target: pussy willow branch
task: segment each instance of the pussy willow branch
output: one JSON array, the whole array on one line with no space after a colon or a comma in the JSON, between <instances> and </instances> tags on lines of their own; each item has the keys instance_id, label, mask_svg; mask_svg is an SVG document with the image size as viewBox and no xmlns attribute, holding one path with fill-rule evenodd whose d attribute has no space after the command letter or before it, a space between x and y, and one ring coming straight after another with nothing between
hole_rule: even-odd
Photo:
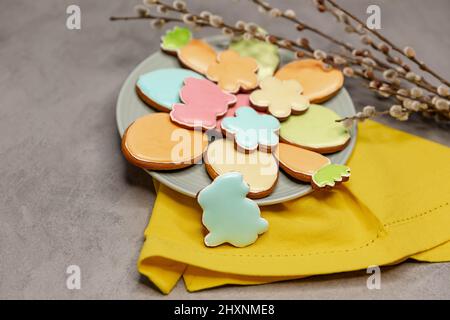
<instances>
[{"instance_id":1,"label":"pussy willow branch","mask_svg":"<svg viewBox=\"0 0 450 320\"><path fill-rule=\"evenodd\" d=\"M400 78L413 83L418 86L432 93L439 95L437 88L434 86L423 77L418 81L411 82L407 77L407 73L411 72L411 67L402 60L401 58L392 56L389 49L388 45L382 42L375 44L373 40L368 36L366 30L359 25L362 30L357 34L362 35L361 40L364 44L369 46L376 51L380 53L384 56L387 63L390 63L398 67L396 70ZM323 12L324 11L328 12L334 16L337 20L345 25L347 32L347 27L351 25L353 29L357 29L350 24L350 18L343 12L338 10L333 7L329 7L324 5L325 1L318 1L321 3L319 11ZM392 66L386 65L380 60L375 60L375 57L371 54L372 58L379 64L387 68L392 68Z\"/></svg>"},{"instance_id":2,"label":"pussy willow branch","mask_svg":"<svg viewBox=\"0 0 450 320\"><path fill-rule=\"evenodd\" d=\"M262 35L255 31L251 36L262 41L268 41L276 45L281 48L288 50L294 53L298 56L306 56L314 59L314 49L309 46L301 45L291 40L271 34L266 34ZM157 5L161 6L168 11L176 12L182 14L189 14L193 20L197 25L205 27L205 26L215 28L227 28L231 30L236 34L243 34L247 32L224 22L217 26L213 26L210 22L199 15L188 11L187 9L177 9L173 6L169 5L162 1L158 1ZM134 17L135 20L144 19L160 19L169 22L183 22L183 19L171 18L163 16L155 16L147 14L139 17ZM345 57L348 62L344 66L363 65L365 64L362 62L358 62L350 57ZM342 66L334 63L333 56L324 59L324 62L336 68L342 68ZM370 81L374 79L381 81L381 79L373 78L375 77L370 78L361 73L355 73L355 75L365 80ZM112 17L111 20L132 20L133 17ZM300 49L298 51L294 48Z\"/></svg>"},{"instance_id":3,"label":"pussy willow branch","mask_svg":"<svg viewBox=\"0 0 450 320\"><path fill-rule=\"evenodd\" d=\"M450 86L450 82L438 74L423 62L418 60L415 56L408 56L403 50L398 47L391 41L376 30L368 28L364 22L344 8L339 5L333 0L324 0L337 9L345 13L349 17L355 21L363 28L368 32L374 35L379 39L389 45L392 49L410 60L420 67L420 69L430 74L440 81L440 82L446 84L444 85Z\"/></svg>"},{"instance_id":4,"label":"pussy willow branch","mask_svg":"<svg viewBox=\"0 0 450 320\"><path fill-rule=\"evenodd\" d=\"M121 21L132 20L162 20L166 22L176 22L183 23L183 20L178 18L174 18L165 16L156 16L152 15L148 14L150 15L140 16L119 16L121 17L111 16L110 19L112 21L118 21L123 20Z\"/></svg>"},{"instance_id":5,"label":"pussy willow branch","mask_svg":"<svg viewBox=\"0 0 450 320\"><path fill-rule=\"evenodd\" d=\"M366 115L362 114L358 115L345 117L334 121L337 122L345 122L349 120L352 121L361 121L366 120L374 116L380 116L389 114L389 111L377 111L372 115Z\"/></svg>"},{"instance_id":6,"label":"pussy willow branch","mask_svg":"<svg viewBox=\"0 0 450 320\"><path fill-rule=\"evenodd\" d=\"M307 24L304 22L293 16L289 16L282 12L280 12L280 15L284 18L296 24L299 31L304 30L308 30L330 41L351 51L354 48L349 44L345 43L327 34L312 26ZM257 0L250 0L252 1L259 6L268 12L272 10L273 8L267 3L263 1Z\"/></svg>"},{"instance_id":7,"label":"pussy willow branch","mask_svg":"<svg viewBox=\"0 0 450 320\"><path fill-rule=\"evenodd\" d=\"M438 89L427 82L422 77L410 72L408 73L401 68L395 68L379 59L368 49L355 49L351 50L353 47L347 45L341 46L345 51L350 52L351 56L355 56L356 59L351 59L348 55L344 55L345 59L355 65L359 65L373 69L383 74L385 78L385 72L395 72L395 77L394 81L389 81L390 85L386 84L381 88L369 88L373 91L375 91L384 96L392 96L392 94L388 95L387 88L389 87L398 91L407 93L406 88L401 87L400 79L410 83L417 87L425 90L436 96L440 95L444 99L446 95L441 95ZM268 12L271 16L283 18L295 24L297 30L302 31L307 28L299 28L297 23L303 23L296 15L295 11L291 10L281 11L280 9L272 7L268 2L260 0L249 0L254 4L258 5L261 12ZM443 115L443 117L448 119L450 116L446 110L448 107L448 101L444 100L439 102L440 106L447 103L447 106L441 107L435 112ZM408 100L416 100L422 104L427 106L427 109L433 110L435 106L427 101L410 96ZM419 110L416 105L411 106L410 101L405 104L410 108L415 107L414 112L418 112L425 113L426 111L422 109ZM353 76L359 77L370 82L370 79L365 78L359 73L353 72ZM368 58L373 62L371 66L367 66L363 57ZM439 100L433 100L433 96L427 97L427 99L435 103ZM342 20L347 22L346 25L351 26L348 18ZM398 99L398 95L395 95L396 100L403 104L404 102ZM326 35L326 40L331 38L334 40L332 36ZM357 34L365 34L364 29ZM331 41L336 44L343 41ZM318 10L324 12L326 7ZM388 63L394 58L388 58ZM323 37L323 33L317 34ZM417 92L415 88L409 90L413 90ZM386 52L383 46L383 52ZM407 66L405 69L410 70ZM398 58L393 61L398 61ZM367 74L365 71L363 74Z\"/></svg>"},{"instance_id":8,"label":"pussy willow branch","mask_svg":"<svg viewBox=\"0 0 450 320\"><path fill-rule=\"evenodd\" d=\"M180 14L182 18L175 18L163 16L155 16L151 15L147 12L139 17L112 17L111 20L139 20L146 19L163 21L164 23L169 22L181 22L188 25L192 25L200 27L210 27L228 31L235 35L247 35L262 41L266 41L274 44L281 48L286 49L295 53L297 57L301 57L305 56L317 59L316 52L310 45L308 40L303 38L300 43L278 36L267 33L261 34L256 24L241 22L241 27L234 26L224 22L222 17L209 13L206 17L203 12L199 14L193 13L188 10L184 4L182 8L173 6L157 0L152 0L150 5L157 5L160 9L160 13L173 12ZM352 76L358 77L367 81L369 89L377 92L384 96L392 96L401 103L406 99L426 106L429 111L439 113L438 109L433 111L434 105L429 103L429 101L421 98L411 96L406 89L401 89L397 84L387 83L376 77L372 70L383 68L377 65L367 64L362 56L346 60L344 55L344 63L335 63L336 55L328 55L322 52L326 56L321 58L325 63L336 68L343 69L350 69L349 67L359 66L363 67L363 71L351 69ZM418 110L409 110L401 106L394 106L400 108L402 112L408 113L420 111ZM362 119L369 117L363 114L358 117ZM374 82L378 83L380 86L369 86ZM385 114L385 112L375 112L375 114ZM443 115L449 117L449 115L443 112ZM405 91L401 94L398 89ZM358 118L357 114L354 118ZM179 3L181 1L174 1Z\"/></svg>"},{"instance_id":9,"label":"pussy willow branch","mask_svg":"<svg viewBox=\"0 0 450 320\"><path fill-rule=\"evenodd\" d=\"M298 31L308 30L323 38L328 40L333 43L338 45L351 54L354 54L355 48L351 45L347 43L340 41L332 36L320 31L316 28L301 21L298 17L289 15L285 12L279 11L277 16L294 23ZM429 92L438 95L437 88L433 86L423 79L419 81L415 81L408 79L406 75L407 73L401 70L396 70L399 77L404 80L420 87ZM368 50L363 50L359 49L355 51L358 51L365 56L370 58L378 65L383 68L388 69L392 69L393 67L385 63L379 59ZM270 13L277 9L272 6L267 2L262 0L249 0L260 7L266 12ZM347 20L343 21L349 26ZM323 10L327 9L324 5ZM411 69L407 66L408 70ZM397 59L391 59L397 61ZM402 66L406 66L403 63Z\"/></svg>"},{"instance_id":10,"label":"pussy willow branch","mask_svg":"<svg viewBox=\"0 0 450 320\"><path fill-rule=\"evenodd\" d=\"M407 102L399 101L409 108L414 108L413 112L420 112L423 114L433 112L440 115L445 119L449 119L450 115L448 111L448 107L449 102L446 98L448 97L448 88L441 85L438 89L432 85L423 78L412 72L410 72L411 68L404 63L399 57L392 57L389 53L389 47L382 42L380 47L375 47L373 41L370 41L371 47L384 54L386 58L387 62L385 63L374 56L370 50L366 49L355 49L351 51L351 55L356 57L358 61L351 60L348 56L344 56L354 64L363 66L363 61L360 57L370 58L373 64L370 68L383 73L383 78L387 72L391 73L395 72L395 81L389 80L390 84L382 86L383 92L377 91L383 96L387 96L387 86L405 93L407 89L401 88L400 83L400 79L408 82L419 88L423 89L434 95L424 97L428 100L418 99L422 104L427 106L427 110L417 109L417 105L411 105L411 100L417 99L410 97ZM296 16L295 10L287 10L283 12L280 9L272 7L268 2L260 0L249 0L253 3L258 5L262 12L268 12L271 16L283 18L294 23L299 31L303 31L306 28L299 28L297 22L303 23ZM327 7L323 5L324 0L317 0L319 12L329 11L337 18L338 12L331 11ZM351 26L353 30L357 29L350 24L350 19L343 15L344 19L337 19L345 23L346 27ZM360 25L357 34L365 34L365 30ZM349 52L351 47L349 46L342 46L340 47ZM402 68L390 66L388 63L392 63L397 66L402 66ZM353 72L354 76L361 77L361 74ZM419 89L411 88L414 92L417 93ZM374 91L378 88L369 88ZM327 34L327 39L332 37ZM420 92L420 97L424 94ZM396 110L398 106L393 106ZM400 115L400 119L404 118ZM413 53L409 52L410 56Z\"/></svg>"},{"instance_id":11,"label":"pussy willow branch","mask_svg":"<svg viewBox=\"0 0 450 320\"><path fill-rule=\"evenodd\" d=\"M168 11L170 11L185 15L189 15L195 25L201 27L209 27L219 29L225 28L231 30L234 34L241 35L248 33L246 30L237 28L234 26L221 21L220 25L212 25L210 21L202 17L198 14L188 11L186 8L182 9L178 9L173 6L158 0L153 1L153 5L157 5ZM313 58L313 49L306 47L277 35L271 34L262 34L258 32L255 32L250 35L255 38L262 41L270 41L273 43L278 43L278 47L298 53L301 56L305 56ZM144 19L159 19L164 20L167 22L181 22L186 24L186 20L162 16L155 16L148 14L134 18L135 20ZM111 17L110 20L132 20L133 17ZM291 48L292 47L300 49L296 51Z\"/></svg>"},{"instance_id":12,"label":"pussy willow branch","mask_svg":"<svg viewBox=\"0 0 450 320\"><path fill-rule=\"evenodd\" d=\"M268 41L276 45L279 47L293 52L298 56L306 56L314 59L314 49L309 45L300 45L296 42L286 38L268 33L263 35L259 34L256 27L251 35L255 38L262 41ZM246 33L245 31L237 28L223 21L220 25L214 26L207 20L203 18L199 15L191 12L186 8L178 9L173 6L161 1L157 1L157 5L161 6L167 10L183 14L187 14L191 15L193 20L198 24L200 23L204 26L216 28L227 28L238 34ZM376 81L384 83L382 80L375 77L367 77L365 73L355 73L355 75L367 81L378 80ZM333 57L325 57L324 62L336 68L342 69L343 67L333 62ZM306 28L317 33L316 29L295 18L291 20L298 24L302 24ZM364 62L355 62L355 60L344 56L351 64L347 63L346 66L357 65L364 65ZM258 0L253 0L254 2L265 6L265 9L271 8L269 5ZM422 102L418 99L411 97L408 98ZM341 44L343 43L336 40L336 43Z\"/></svg>"}]
</instances>

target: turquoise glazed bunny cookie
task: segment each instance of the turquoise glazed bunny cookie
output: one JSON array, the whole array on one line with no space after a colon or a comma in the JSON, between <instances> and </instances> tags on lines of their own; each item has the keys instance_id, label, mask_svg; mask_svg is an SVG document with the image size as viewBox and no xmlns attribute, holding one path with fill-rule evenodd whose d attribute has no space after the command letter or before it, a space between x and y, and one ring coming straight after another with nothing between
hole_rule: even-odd
<instances>
[{"instance_id":1,"label":"turquoise glazed bunny cookie","mask_svg":"<svg viewBox=\"0 0 450 320\"><path fill-rule=\"evenodd\" d=\"M245 247L255 242L260 234L265 233L268 229L268 221L260 217L260 210L257 203L245 197L249 191L249 187L243 180L242 173L230 172L217 177L209 186L200 191L197 198L198 202L203 210L202 222L209 232L204 239L205 246L212 247L227 243L237 247Z\"/></svg>"},{"instance_id":2,"label":"turquoise glazed bunny cookie","mask_svg":"<svg viewBox=\"0 0 450 320\"><path fill-rule=\"evenodd\" d=\"M237 146L248 151L255 151L258 147L262 150L272 150L278 145L279 141L278 132L280 128L280 122L273 116L264 114L260 114L251 107L241 107L236 112L234 117L230 117L224 118L221 124L222 130L224 130L226 134L230 134L234 136Z\"/></svg>"}]
</instances>

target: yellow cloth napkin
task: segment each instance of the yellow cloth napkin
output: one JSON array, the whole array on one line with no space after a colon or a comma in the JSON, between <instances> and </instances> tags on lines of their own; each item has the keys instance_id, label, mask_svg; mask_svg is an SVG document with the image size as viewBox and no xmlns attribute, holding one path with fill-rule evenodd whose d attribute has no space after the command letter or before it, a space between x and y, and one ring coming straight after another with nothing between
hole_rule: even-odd
<instances>
[{"instance_id":1,"label":"yellow cloth napkin","mask_svg":"<svg viewBox=\"0 0 450 320\"><path fill-rule=\"evenodd\" d=\"M398 263L410 257L422 261L450 261L450 166L450 148L393 129L372 121L360 124L357 145L349 162L352 172L351 180L331 191L318 191L296 200L262 208L262 216L269 221L269 231L262 235L255 244L245 248L235 248L226 244L215 248L204 247L203 240L205 230L201 222L202 211L194 199L179 194L162 185L158 188L158 192L150 222L145 232L146 239L138 263L139 272L146 276L164 293L169 293L182 275L189 292L227 284L257 284L315 275L364 269L372 265L384 265Z\"/></svg>"}]
</instances>

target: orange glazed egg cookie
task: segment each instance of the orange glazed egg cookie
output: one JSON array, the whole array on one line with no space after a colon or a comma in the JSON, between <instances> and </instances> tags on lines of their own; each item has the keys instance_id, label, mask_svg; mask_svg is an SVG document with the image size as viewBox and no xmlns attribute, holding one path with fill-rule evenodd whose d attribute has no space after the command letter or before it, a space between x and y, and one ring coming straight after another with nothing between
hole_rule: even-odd
<instances>
[{"instance_id":1,"label":"orange glazed egg cookie","mask_svg":"<svg viewBox=\"0 0 450 320\"><path fill-rule=\"evenodd\" d=\"M170 120L169 114L165 113L155 113L139 118L130 125L125 132L122 141L122 151L127 160L131 163L141 168L153 170L173 170L187 167L201 160L203 152L206 150L208 143L207 136L200 131L189 130L179 127Z\"/></svg>"},{"instance_id":2,"label":"orange glazed egg cookie","mask_svg":"<svg viewBox=\"0 0 450 320\"><path fill-rule=\"evenodd\" d=\"M302 60L299 60L289 63L276 72L275 77L281 80L295 80L299 82L303 88L303 94L313 103L321 103L333 97L342 87L344 83L344 76L340 70L334 69L326 70L323 65L323 62L313 59L306 59Z\"/></svg>"}]
</instances>

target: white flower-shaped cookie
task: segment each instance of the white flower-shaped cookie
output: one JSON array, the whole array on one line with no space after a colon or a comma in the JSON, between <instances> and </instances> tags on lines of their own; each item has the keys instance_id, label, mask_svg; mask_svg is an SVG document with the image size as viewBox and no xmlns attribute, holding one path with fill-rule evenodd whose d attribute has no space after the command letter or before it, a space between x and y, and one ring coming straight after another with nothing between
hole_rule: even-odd
<instances>
[{"instance_id":1,"label":"white flower-shaped cookie","mask_svg":"<svg viewBox=\"0 0 450 320\"><path fill-rule=\"evenodd\" d=\"M300 114L307 110L310 104L309 99L302 95L303 88L296 80L282 80L272 77L268 77L260 82L260 89L253 92L250 96L250 101L256 108L265 110L267 109L269 113L280 120L285 120L292 114Z\"/></svg>"}]
</instances>

